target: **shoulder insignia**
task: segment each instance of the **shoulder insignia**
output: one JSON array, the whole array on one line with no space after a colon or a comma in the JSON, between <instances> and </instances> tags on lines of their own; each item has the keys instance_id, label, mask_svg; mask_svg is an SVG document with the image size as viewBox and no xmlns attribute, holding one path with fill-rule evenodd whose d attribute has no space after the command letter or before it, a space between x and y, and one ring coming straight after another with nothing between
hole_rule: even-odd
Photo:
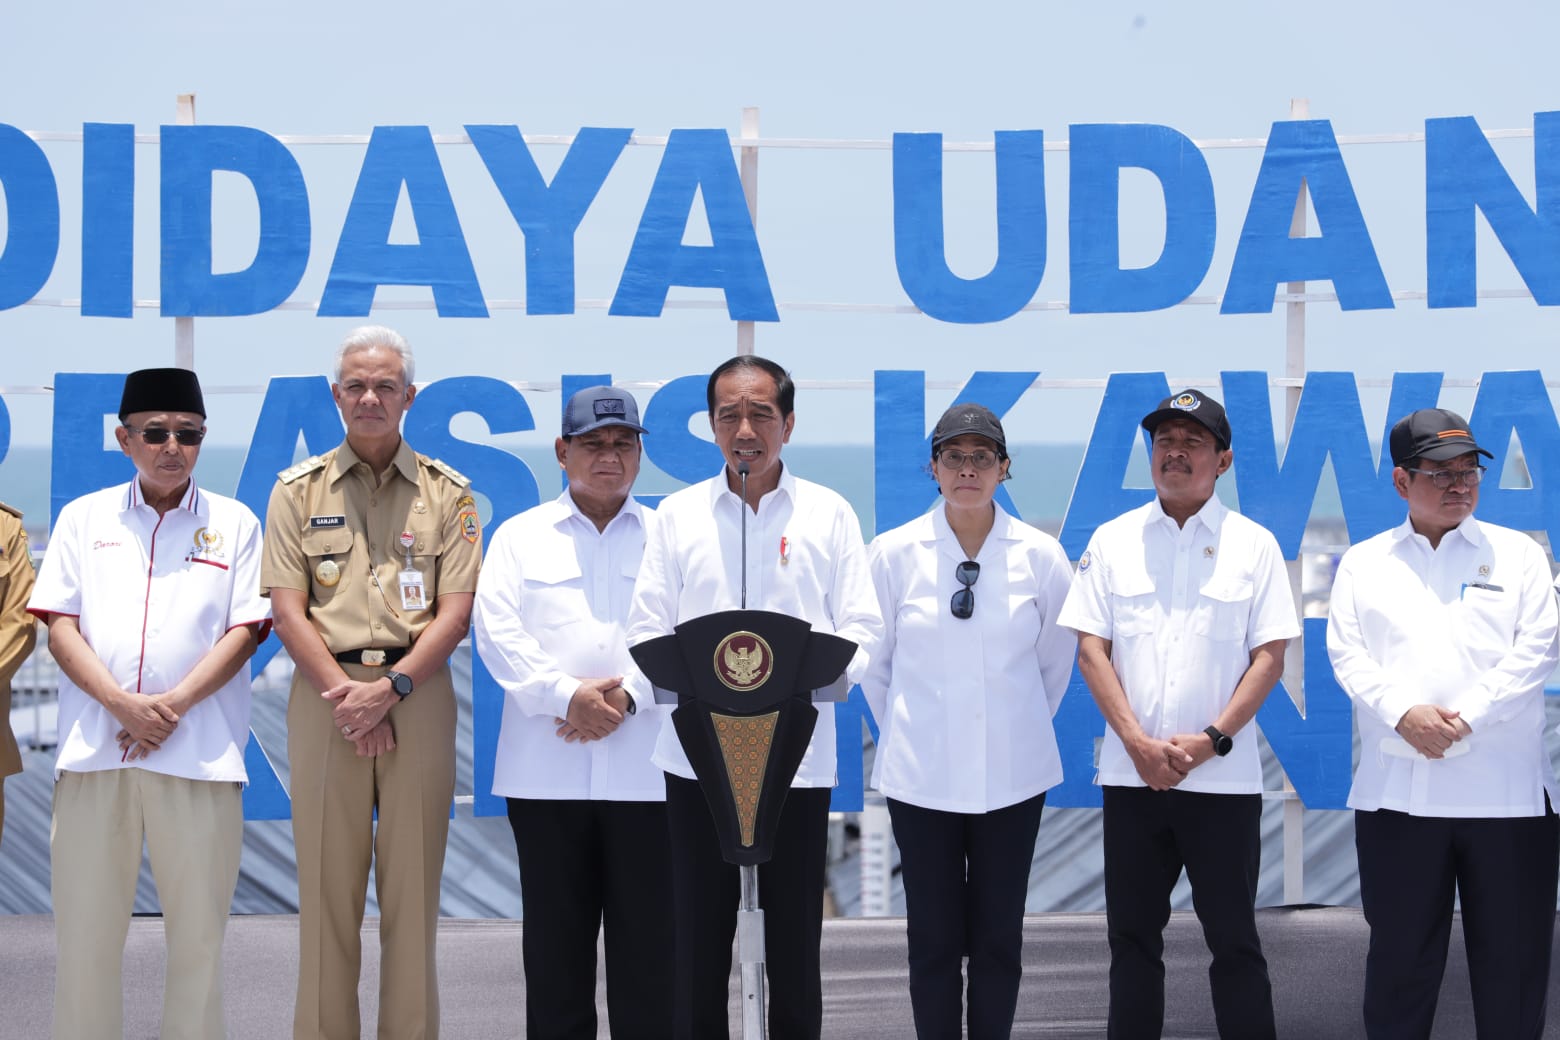
<instances>
[{"instance_id":1,"label":"shoulder insignia","mask_svg":"<svg viewBox=\"0 0 1560 1040\"><path fill-rule=\"evenodd\" d=\"M429 458L425 456L419 456L425 463L443 474L459 486L463 488L470 485L470 479L441 460Z\"/></svg>"},{"instance_id":2,"label":"shoulder insignia","mask_svg":"<svg viewBox=\"0 0 1560 1040\"><path fill-rule=\"evenodd\" d=\"M325 457L316 455L308 458L278 473L278 480L284 484L290 484L301 477L324 467L328 461Z\"/></svg>"},{"instance_id":3,"label":"shoulder insignia","mask_svg":"<svg viewBox=\"0 0 1560 1040\"><path fill-rule=\"evenodd\" d=\"M6 503L0 502L0 510L9 513L19 519L23 517L23 512L19 509Z\"/></svg>"}]
</instances>

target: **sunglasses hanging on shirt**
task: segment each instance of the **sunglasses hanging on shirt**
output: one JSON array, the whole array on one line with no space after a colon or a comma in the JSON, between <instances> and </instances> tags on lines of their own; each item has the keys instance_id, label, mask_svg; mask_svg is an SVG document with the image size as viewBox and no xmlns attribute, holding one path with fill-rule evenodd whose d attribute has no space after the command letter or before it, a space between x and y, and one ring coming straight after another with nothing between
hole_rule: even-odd
<instances>
[{"instance_id":1,"label":"sunglasses hanging on shirt","mask_svg":"<svg viewBox=\"0 0 1560 1040\"><path fill-rule=\"evenodd\" d=\"M955 575L956 579L963 587L954 593L950 601L950 611L955 618L963 620L971 618L974 610L973 587L980 575L980 565L971 559L957 564Z\"/></svg>"}]
</instances>

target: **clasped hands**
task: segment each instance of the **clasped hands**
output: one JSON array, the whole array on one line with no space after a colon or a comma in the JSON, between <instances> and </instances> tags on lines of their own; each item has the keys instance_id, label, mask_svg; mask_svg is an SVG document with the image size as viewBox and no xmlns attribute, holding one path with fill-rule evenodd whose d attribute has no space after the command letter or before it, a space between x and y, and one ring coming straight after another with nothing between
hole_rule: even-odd
<instances>
[{"instance_id":1,"label":"clasped hands","mask_svg":"<svg viewBox=\"0 0 1560 1040\"><path fill-rule=\"evenodd\" d=\"M347 680L321 693L322 698L337 702L332 712L333 723L342 737L354 744L358 757L374 757L395 749L394 729L389 718L389 711L399 700L385 677L367 681Z\"/></svg>"},{"instance_id":2,"label":"clasped hands","mask_svg":"<svg viewBox=\"0 0 1560 1040\"><path fill-rule=\"evenodd\" d=\"M1395 727L1396 732L1419 753L1428 759L1442 759L1454 743L1471 733L1471 729L1457 711L1430 704L1421 704L1409 709L1399 720Z\"/></svg>"},{"instance_id":3,"label":"clasped hands","mask_svg":"<svg viewBox=\"0 0 1560 1040\"><path fill-rule=\"evenodd\" d=\"M557 736L570 743L604 739L616 730L628 712L630 697L622 685L622 676L583 679L569 702L566 717L554 717Z\"/></svg>"}]
</instances>

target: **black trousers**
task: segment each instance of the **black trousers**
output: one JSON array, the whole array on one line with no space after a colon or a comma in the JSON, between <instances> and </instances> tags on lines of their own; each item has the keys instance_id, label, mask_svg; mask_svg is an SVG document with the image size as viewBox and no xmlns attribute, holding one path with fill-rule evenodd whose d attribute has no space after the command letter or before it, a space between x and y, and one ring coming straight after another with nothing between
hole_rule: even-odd
<instances>
[{"instance_id":1,"label":"black trousers","mask_svg":"<svg viewBox=\"0 0 1560 1040\"><path fill-rule=\"evenodd\" d=\"M728 1037L728 983L740 896L739 868L723 860L709 809L698 783L666 774L667 810L672 849L672 885L675 929L674 1035L680 1040L723 1040ZM820 949L830 789L824 788L791 788L781 813L772 861L759 867L759 900L764 911L770 1040L819 1040L822 1018Z\"/></svg>"},{"instance_id":2,"label":"black trousers","mask_svg":"<svg viewBox=\"0 0 1560 1040\"><path fill-rule=\"evenodd\" d=\"M1111 954L1108 1035L1112 1040L1161 1037L1164 1011L1163 930L1171 915L1170 895L1184 867L1192 888L1194 907L1212 957L1209 973L1216 1025L1223 1040L1275 1037L1275 1027L1270 982L1256 927L1254 909L1259 872L1261 795L1217 794L1108 786L1103 788L1105 875L1108 932Z\"/></svg>"},{"instance_id":3,"label":"black trousers","mask_svg":"<svg viewBox=\"0 0 1560 1040\"><path fill-rule=\"evenodd\" d=\"M508 815L517 845L523 909L522 949L526 980L526 1035L533 1040L594 1040L597 1035L596 992L597 936L604 929L608 1019L613 1040L664 1040L672 1034L672 963L669 843L664 803L523 799L507 799Z\"/></svg>"},{"instance_id":4,"label":"black trousers","mask_svg":"<svg viewBox=\"0 0 1560 1040\"><path fill-rule=\"evenodd\" d=\"M1539 1040L1543 1037L1560 852L1560 821L1552 810L1539 817L1462 819L1414 816L1387 810L1356 812L1355 821L1362 904L1371 932L1364 994L1364 1023L1369 1040L1403 1040L1430 1037L1448 949L1456 893L1460 900L1477 1036L1482 1040Z\"/></svg>"},{"instance_id":5,"label":"black trousers","mask_svg":"<svg viewBox=\"0 0 1560 1040\"><path fill-rule=\"evenodd\" d=\"M968 1040L1006 1040L1011 1033L1022 974L1023 919L1031 865L1044 802L1044 794L988 813L956 813L923 808L889 798L888 805L899 850L906 899L910 994L917 1035L921 1040L958 1040L963 1035L964 957L968 957Z\"/></svg>"}]
</instances>

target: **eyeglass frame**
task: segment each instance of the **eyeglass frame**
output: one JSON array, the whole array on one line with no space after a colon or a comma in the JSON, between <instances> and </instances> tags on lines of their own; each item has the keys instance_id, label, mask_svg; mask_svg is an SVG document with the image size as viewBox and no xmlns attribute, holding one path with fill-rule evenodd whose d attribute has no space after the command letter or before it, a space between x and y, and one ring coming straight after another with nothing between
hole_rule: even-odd
<instances>
[{"instance_id":1,"label":"eyeglass frame","mask_svg":"<svg viewBox=\"0 0 1560 1040\"><path fill-rule=\"evenodd\" d=\"M1404 467L1405 472L1412 474L1425 475L1436 489L1442 491L1450 490L1455 486L1471 489L1477 487L1482 481L1488 467L1480 464L1466 469L1455 469L1447 468L1432 470ZM1445 483L1440 479L1444 473Z\"/></svg>"},{"instance_id":2,"label":"eyeglass frame","mask_svg":"<svg viewBox=\"0 0 1560 1040\"><path fill-rule=\"evenodd\" d=\"M958 564L955 570L955 578L963 587L955 591L949 602L950 613L958 620L968 620L973 616L974 608L973 587L979 579L980 571L980 564L973 560L965 560Z\"/></svg>"},{"instance_id":3,"label":"eyeglass frame","mask_svg":"<svg viewBox=\"0 0 1560 1040\"><path fill-rule=\"evenodd\" d=\"M186 427L175 430L167 427L144 427L137 429L127 422L121 425L131 434L140 436L145 443L154 446L166 444L171 436L180 446L189 447L200 446L206 434L205 428L196 428Z\"/></svg>"},{"instance_id":4,"label":"eyeglass frame","mask_svg":"<svg viewBox=\"0 0 1560 1040\"><path fill-rule=\"evenodd\" d=\"M966 452L951 448L944 448L935 453L934 461L957 472L967 460L978 471L990 470L1006 457L1002 452L984 448L980 448L973 452ZM984 465L977 460L977 456L987 456L992 460ZM956 455L957 461L952 460Z\"/></svg>"}]
</instances>

